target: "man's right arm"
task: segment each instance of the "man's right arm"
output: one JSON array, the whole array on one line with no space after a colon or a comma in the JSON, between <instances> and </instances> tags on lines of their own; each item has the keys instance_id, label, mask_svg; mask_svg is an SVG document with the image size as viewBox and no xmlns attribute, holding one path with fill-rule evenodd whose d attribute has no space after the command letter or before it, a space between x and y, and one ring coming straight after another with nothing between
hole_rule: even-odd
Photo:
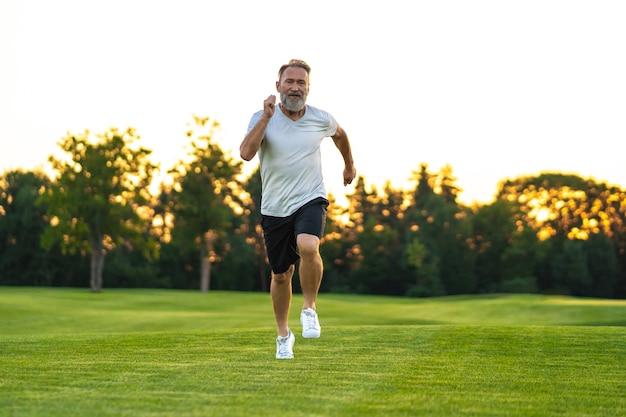
<instances>
[{"instance_id":1,"label":"man's right arm","mask_svg":"<svg viewBox=\"0 0 626 417\"><path fill-rule=\"evenodd\" d=\"M270 95L264 102L264 110L256 124L245 136L240 146L240 155L242 159L249 161L253 159L260 147L264 137L266 128L274 112L276 98L274 95Z\"/></svg>"}]
</instances>

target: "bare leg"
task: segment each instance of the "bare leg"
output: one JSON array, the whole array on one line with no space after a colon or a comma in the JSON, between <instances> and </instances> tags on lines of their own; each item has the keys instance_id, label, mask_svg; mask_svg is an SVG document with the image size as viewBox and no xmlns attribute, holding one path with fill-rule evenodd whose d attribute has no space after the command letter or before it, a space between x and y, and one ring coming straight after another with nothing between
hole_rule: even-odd
<instances>
[{"instance_id":1,"label":"bare leg","mask_svg":"<svg viewBox=\"0 0 626 417\"><path fill-rule=\"evenodd\" d=\"M303 309L309 308L316 309L316 300L321 283L323 271L323 263L319 251L319 246L320 242L318 236L307 234L299 234L297 237L297 246L300 257L299 274L302 291L304 300Z\"/></svg>"},{"instance_id":2,"label":"bare leg","mask_svg":"<svg viewBox=\"0 0 626 417\"><path fill-rule=\"evenodd\" d=\"M291 265L289 269L283 273L277 274L272 273L272 277L270 285L270 291L277 328L278 336L287 336L289 331L288 326L288 319L292 296L292 279L294 271L294 265Z\"/></svg>"}]
</instances>

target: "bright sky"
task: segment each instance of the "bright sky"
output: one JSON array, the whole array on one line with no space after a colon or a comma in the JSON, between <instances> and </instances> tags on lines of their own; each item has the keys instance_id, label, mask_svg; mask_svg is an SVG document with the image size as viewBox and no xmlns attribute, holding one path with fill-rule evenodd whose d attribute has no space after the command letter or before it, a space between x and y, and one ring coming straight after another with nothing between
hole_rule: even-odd
<instances>
[{"instance_id":1,"label":"bright sky","mask_svg":"<svg viewBox=\"0 0 626 417\"><path fill-rule=\"evenodd\" d=\"M350 136L357 169L367 182L381 187L388 180L397 188L409 188L407 181L423 162L433 173L449 163L462 189L461 201L491 202L500 180L547 171L573 173L626 188L626 1L530 0L367 1L187 0L0 0L0 172L19 167L30 169L43 165L65 133L102 132L113 126L137 128L143 145L154 150L154 158L167 169L184 156L185 132L193 114L212 117L222 124L221 147L235 156L251 115L262 107L263 100L275 91L276 72L290 58L305 59L312 67L309 103L331 112ZM341 158L329 139L323 147L327 188L336 195L343 195Z\"/></svg>"}]
</instances>

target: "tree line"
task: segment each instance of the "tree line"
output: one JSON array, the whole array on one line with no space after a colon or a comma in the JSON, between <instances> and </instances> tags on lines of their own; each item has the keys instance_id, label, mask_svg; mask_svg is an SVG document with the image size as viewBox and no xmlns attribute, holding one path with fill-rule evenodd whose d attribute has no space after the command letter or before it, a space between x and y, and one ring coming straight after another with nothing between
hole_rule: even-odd
<instances>
[{"instance_id":1,"label":"tree line","mask_svg":"<svg viewBox=\"0 0 626 417\"><path fill-rule=\"evenodd\" d=\"M112 128L102 134L68 134L58 142L63 157L49 156L53 176L38 170L11 169L0 176L0 285L89 287L96 293L106 287L254 291L268 291L270 275L260 225L261 182L258 169L244 177L240 160L224 152L218 143L219 123L211 118L194 116L187 132L188 154L164 175L161 167L150 160L151 150L141 146L137 130ZM413 189L401 189L388 182L380 189L359 175L352 193L345 196L348 204L339 204L332 194L321 250L325 266L321 292L373 294L419 297L490 293L541 293L610 298L626 298L626 190L574 175L548 172L501 181L492 203L467 206L456 200L460 191L450 165L433 174L423 162L413 171Z\"/></svg>"}]
</instances>

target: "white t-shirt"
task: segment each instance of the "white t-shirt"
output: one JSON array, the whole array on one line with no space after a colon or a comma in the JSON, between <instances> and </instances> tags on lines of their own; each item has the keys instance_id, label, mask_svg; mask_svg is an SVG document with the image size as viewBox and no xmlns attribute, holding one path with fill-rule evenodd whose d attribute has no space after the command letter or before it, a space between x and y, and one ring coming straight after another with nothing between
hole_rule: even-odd
<instances>
[{"instance_id":1,"label":"white t-shirt","mask_svg":"<svg viewBox=\"0 0 626 417\"><path fill-rule=\"evenodd\" d=\"M262 185L261 213L268 216L283 217L291 215L306 203L318 197L328 198L323 180L320 146L324 138L335 134L338 122L327 112L306 104L305 115L296 121L289 119L278 106L268 124L263 141L259 150L260 169ZM249 124L248 132L254 127L264 111L259 111L252 116Z\"/></svg>"}]
</instances>

